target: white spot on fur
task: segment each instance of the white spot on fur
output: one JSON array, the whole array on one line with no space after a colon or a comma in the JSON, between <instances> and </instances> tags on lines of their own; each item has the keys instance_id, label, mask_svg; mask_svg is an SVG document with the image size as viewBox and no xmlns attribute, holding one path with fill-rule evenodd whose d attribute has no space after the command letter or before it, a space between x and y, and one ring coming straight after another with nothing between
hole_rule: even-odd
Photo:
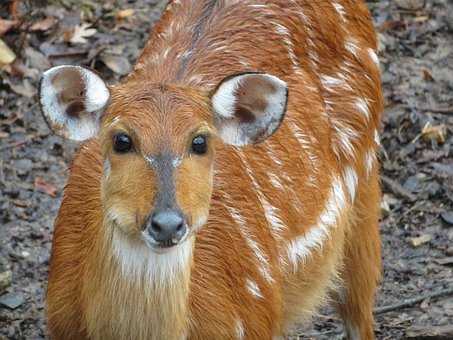
<instances>
[{"instance_id":1,"label":"white spot on fur","mask_svg":"<svg viewBox=\"0 0 453 340\"><path fill-rule=\"evenodd\" d=\"M372 48L368 48L368 52L370 56L370 57L375 64L376 64L379 68L380 64L379 58L376 52Z\"/></svg>"},{"instance_id":2,"label":"white spot on fur","mask_svg":"<svg viewBox=\"0 0 453 340\"><path fill-rule=\"evenodd\" d=\"M358 57L358 52L359 50L358 43L354 38L353 40L352 38L345 42L345 48L352 54L356 57Z\"/></svg>"},{"instance_id":3,"label":"white spot on fur","mask_svg":"<svg viewBox=\"0 0 453 340\"><path fill-rule=\"evenodd\" d=\"M307 258L311 255L312 251L321 249L325 241L329 236L330 229L335 227L337 222L346 206L346 199L343 187L340 178L335 178L332 183L331 190L324 209L320 215L316 224L310 227L306 233L289 242L287 250L288 259L293 266L295 271L300 261L305 262Z\"/></svg>"},{"instance_id":4,"label":"white spot on fur","mask_svg":"<svg viewBox=\"0 0 453 340\"><path fill-rule=\"evenodd\" d=\"M292 35L288 28L281 24L276 22L272 22L276 28L276 33L281 36L282 40L285 44L286 45L289 57L295 69L299 69L300 67L300 63L298 58L294 50L294 45L292 41Z\"/></svg>"},{"instance_id":5,"label":"white spot on fur","mask_svg":"<svg viewBox=\"0 0 453 340\"><path fill-rule=\"evenodd\" d=\"M362 98L357 98L355 104L357 108L366 118L368 121L370 118L370 112L368 104L366 100Z\"/></svg>"},{"instance_id":6,"label":"white spot on fur","mask_svg":"<svg viewBox=\"0 0 453 340\"><path fill-rule=\"evenodd\" d=\"M238 154L251 181L256 194L263 208L266 219L273 232L274 236L279 238L282 231L286 229L286 227L279 215L279 209L273 206L268 200L266 196L263 192L261 188L247 162L243 155L239 150Z\"/></svg>"},{"instance_id":7,"label":"white spot on fur","mask_svg":"<svg viewBox=\"0 0 453 340\"><path fill-rule=\"evenodd\" d=\"M227 192L223 192L223 198L225 202L225 207L228 211L232 217L235 222L239 225L239 231L249 247L252 251L257 259L259 264L259 270L262 275L264 279L273 284L274 280L272 277L271 273L268 257L261 248L259 244L255 241L255 237L251 233L248 227L248 224L245 219L243 215L238 211L234 205L235 204Z\"/></svg>"},{"instance_id":8,"label":"white spot on fur","mask_svg":"<svg viewBox=\"0 0 453 340\"><path fill-rule=\"evenodd\" d=\"M261 291L257 283L256 282L249 279L247 279L246 282L246 286L249 292L255 297L259 299L263 298L262 292Z\"/></svg>"},{"instance_id":9,"label":"white spot on fur","mask_svg":"<svg viewBox=\"0 0 453 340\"><path fill-rule=\"evenodd\" d=\"M375 130L374 138L376 145L381 146L381 142L379 134L377 130Z\"/></svg>"},{"instance_id":10,"label":"white spot on fur","mask_svg":"<svg viewBox=\"0 0 453 340\"><path fill-rule=\"evenodd\" d=\"M365 158L365 165L366 173L368 177L370 176L376 160L376 155L374 151L375 150L370 150L366 153Z\"/></svg>"},{"instance_id":11,"label":"white spot on fur","mask_svg":"<svg viewBox=\"0 0 453 340\"><path fill-rule=\"evenodd\" d=\"M245 332L243 324L241 320L237 320L236 323L236 327L235 325L236 331L236 335L238 340L240 340L244 339L245 335Z\"/></svg>"},{"instance_id":12,"label":"white spot on fur","mask_svg":"<svg viewBox=\"0 0 453 340\"><path fill-rule=\"evenodd\" d=\"M320 79L322 84L325 89L332 92L336 91L338 87L340 87L347 90L352 91L352 88L350 84L347 80L348 79L347 74L339 72L336 75L336 77L327 75L321 75Z\"/></svg>"},{"instance_id":13,"label":"white spot on fur","mask_svg":"<svg viewBox=\"0 0 453 340\"><path fill-rule=\"evenodd\" d=\"M345 9L342 5L337 3L333 3L333 5L335 9L341 18L343 22L346 22L346 13Z\"/></svg>"},{"instance_id":14,"label":"white spot on fur","mask_svg":"<svg viewBox=\"0 0 453 340\"><path fill-rule=\"evenodd\" d=\"M342 157L340 156L343 155L348 158L353 159L355 156L353 141L358 139L358 132L352 129L351 127L347 126L339 121L333 121L332 126L335 132L336 138L339 144L334 146L334 151L338 157Z\"/></svg>"},{"instance_id":15,"label":"white spot on fur","mask_svg":"<svg viewBox=\"0 0 453 340\"><path fill-rule=\"evenodd\" d=\"M118 227L114 227L112 241L113 252L121 267L123 276L129 279L135 279L146 278L150 281L163 286L171 284L173 279L183 272L190 266L193 250L193 237L161 254L155 253L146 243L144 239L133 239L129 236L125 235Z\"/></svg>"},{"instance_id":16,"label":"white spot on fur","mask_svg":"<svg viewBox=\"0 0 453 340\"><path fill-rule=\"evenodd\" d=\"M271 183L274 187L275 188L279 190L283 190L284 188L284 187L280 179L276 174L269 172L267 174Z\"/></svg>"},{"instance_id":17,"label":"white spot on fur","mask_svg":"<svg viewBox=\"0 0 453 340\"><path fill-rule=\"evenodd\" d=\"M354 202L358 181L357 173L355 171L352 167L346 167L343 173L343 178L345 182L345 184L351 199L351 202Z\"/></svg>"},{"instance_id":18,"label":"white spot on fur","mask_svg":"<svg viewBox=\"0 0 453 340\"><path fill-rule=\"evenodd\" d=\"M283 162L278 158L277 157L271 148L271 147L270 143L268 143L265 149L267 155L271 160L273 163L279 166L282 166L283 164Z\"/></svg>"}]
</instances>

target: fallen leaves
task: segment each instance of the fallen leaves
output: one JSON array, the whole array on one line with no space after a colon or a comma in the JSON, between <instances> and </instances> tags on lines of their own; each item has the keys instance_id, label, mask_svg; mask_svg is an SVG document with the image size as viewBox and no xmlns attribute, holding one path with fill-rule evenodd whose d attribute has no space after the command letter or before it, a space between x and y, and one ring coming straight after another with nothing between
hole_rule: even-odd
<instances>
[{"instance_id":1,"label":"fallen leaves","mask_svg":"<svg viewBox=\"0 0 453 340\"><path fill-rule=\"evenodd\" d=\"M43 31L43 32L47 31L51 28L57 23L57 19L53 17L47 17L44 19L36 22L30 27L30 31Z\"/></svg>"},{"instance_id":2,"label":"fallen leaves","mask_svg":"<svg viewBox=\"0 0 453 340\"><path fill-rule=\"evenodd\" d=\"M0 41L0 67L11 64L16 58L16 56L15 54L1 38Z\"/></svg>"},{"instance_id":3,"label":"fallen leaves","mask_svg":"<svg viewBox=\"0 0 453 340\"><path fill-rule=\"evenodd\" d=\"M57 188L53 185L47 182L41 177L36 177L34 183L35 190L46 194L52 197L56 197L57 192Z\"/></svg>"},{"instance_id":4,"label":"fallen leaves","mask_svg":"<svg viewBox=\"0 0 453 340\"><path fill-rule=\"evenodd\" d=\"M19 21L15 20L12 20L0 19L0 36L4 35L6 33L10 30L15 27L19 24Z\"/></svg>"},{"instance_id":5,"label":"fallen leaves","mask_svg":"<svg viewBox=\"0 0 453 340\"><path fill-rule=\"evenodd\" d=\"M436 140L439 144L441 144L445 143L447 131L446 125L444 124L432 126L430 122L427 122L423 128L421 134L422 138L426 141Z\"/></svg>"},{"instance_id":6,"label":"fallen leaves","mask_svg":"<svg viewBox=\"0 0 453 340\"><path fill-rule=\"evenodd\" d=\"M135 13L134 9L123 9L125 10L120 10L116 13L115 18L118 20L122 20L126 19L130 17Z\"/></svg>"},{"instance_id":7,"label":"fallen leaves","mask_svg":"<svg viewBox=\"0 0 453 340\"><path fill-rule=\"evenodd\" d=\"M73 44L87 44L88 42L87 38L91 37L97 33L97 31L95 28L91 28L92 25L87 23L83 23L81 24L76 26L71 30L65 32L64 36L64 40Z\"/></svg>"},{"instance_id":8,"label":"fallen leaves","mask_svg":"<svg viewBox=\"0 0 453 340\"><path fill-rule=\"evenodd\" d=\"M123 56L103 53L100 58L105 65L114 72L122 76L126 75L131 71L132 67L128 59Z\"/></svg>"}]
</instances>

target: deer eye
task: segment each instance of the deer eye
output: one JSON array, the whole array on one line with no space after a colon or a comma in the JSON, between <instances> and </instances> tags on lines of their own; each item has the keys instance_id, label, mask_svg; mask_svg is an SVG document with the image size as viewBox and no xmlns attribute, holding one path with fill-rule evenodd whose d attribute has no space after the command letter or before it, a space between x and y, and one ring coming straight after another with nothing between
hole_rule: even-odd
<instances>
[{"instance_id":1,"label":"deer eye","mask_svg":"<svg viewBox=\"0 0 453 340\"><path fill-rule=\"evenodd\" d=\"M200 135L198 136L197 136L192 140L192 144L191 149L192 147L192 152L196 154L201 155L205 154L207 151L207 140L206 136Z\"/></svg>"},{"instance_id":2,"label":"deer eye","mask_svg":"<svg viewBox=\"0 0 453 340\"><path fill-rule=\"evenodd\" d=\"M114 150L118 153L126 153L132 150L132 146L133 146L131 138L127 134L123 133L119 133L114 136L113 141L113 146Z\"/></svg>"}]
</instances>

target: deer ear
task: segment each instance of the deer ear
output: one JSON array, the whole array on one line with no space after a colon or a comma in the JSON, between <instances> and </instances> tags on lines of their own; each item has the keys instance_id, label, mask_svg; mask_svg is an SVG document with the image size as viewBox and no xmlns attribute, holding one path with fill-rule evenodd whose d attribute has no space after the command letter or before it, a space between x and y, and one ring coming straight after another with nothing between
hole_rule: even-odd
<instances>
[{"instance_id":1,"label":"deer ear","mask_svg":"<svg viewBox=\"0 0 453 340\"><path fill-rule=\"evenodd\" d=\"M96 135L99 129L100 117L109 100L110 95L107 87L103 80L94 72L82 67L76 66L58 66L50 69L43 74L40 85L39 99L44 117L52 129L58 134L70 139L81 141L88 139Z\"/></svg>"},{"instance_id":2,"label":"deer ear","mask_svg":"<svg viewBox=\"0 0 453 340\"><path fill-rule=\"evenodd\" d=\"M279 127L285 115L288 97L288 88L285 82L274 76L266 74L251 73L227 77L219 86L218 86L211 99L214 115L214 121L220 136L225 143L237 146L242 146L261 142L272 135Z\"/></svg>"}]
</instances>

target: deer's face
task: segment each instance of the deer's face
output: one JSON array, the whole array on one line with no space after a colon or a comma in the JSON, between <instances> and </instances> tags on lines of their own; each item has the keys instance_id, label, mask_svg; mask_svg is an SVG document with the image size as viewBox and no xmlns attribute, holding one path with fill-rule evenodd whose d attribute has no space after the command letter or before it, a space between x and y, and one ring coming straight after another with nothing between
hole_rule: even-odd
<instances>
[{"instance_id":1,"label":"deer's face","mask_svg":"<svg viewBox=\"0 0 453 340\"><path fill-rule=\"evenodd\" d=\"M216 145L221 142L238 146L260 142L274 133L281 123L286 109L287 95L286 84L277 78L266 74L244 74L227 78L212 92L178 86L132 81L108 89L100 78L89 70L77 67L65 66L53 68L45 73L41 85L40 98L44 115L54 130L69 138L83 140L97 136L100 140L104 165L101 188L102 203L106 226L119 229L124 236L140 240L153 249L158 251L175 246L197 232L208 220L213 181L213 167Z\"/></svg>"}]
</instances>

